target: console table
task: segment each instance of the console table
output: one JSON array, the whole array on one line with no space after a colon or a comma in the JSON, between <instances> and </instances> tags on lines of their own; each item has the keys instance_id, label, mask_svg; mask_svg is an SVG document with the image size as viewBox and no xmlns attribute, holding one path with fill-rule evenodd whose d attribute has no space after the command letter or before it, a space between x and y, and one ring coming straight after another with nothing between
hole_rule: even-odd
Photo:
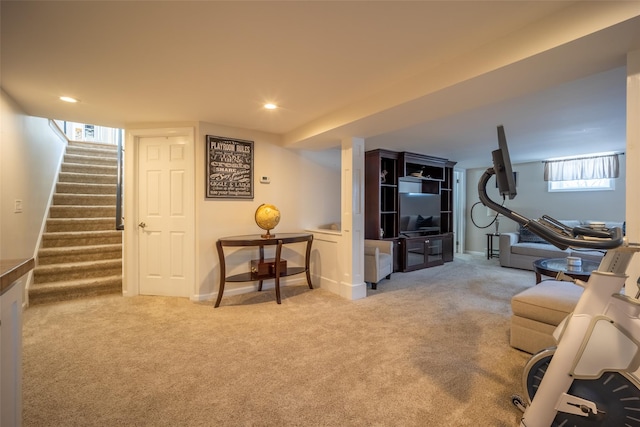
<instances>
[{"instance_id":1,"label":"console table","mask_svg":"<svg viewBox=\"0 0 640 427\"><path fill-rule=\"evenodd\" d=\"M219 258L220 272L220 284L217 299L214 308L219 306L222 298L226 282L238 282L259 281L259 286L258 291L262 290L263 280L273 278L275 281L276 300L279 305L281 302L279 281L281 276L282 277L305 273L309 288L313 290L310 274L309 262L311 249L313 238L313 234L297 233L277 233L271 238L262 238L259 234L253 235L233 236L221 238L216 242L216 246ZM226 267L224 251L224 247L259 247L259 258L260 262L264 262L264 250L265 246L276 246L275 260L274 265L275 266L273 274L256 278L251 271L226 277ZM297 243L306 242L306 246L305 263L304 267L287 267L286 270L281 271L281 253L283 245Z\"/></svg>"}]
</instances>

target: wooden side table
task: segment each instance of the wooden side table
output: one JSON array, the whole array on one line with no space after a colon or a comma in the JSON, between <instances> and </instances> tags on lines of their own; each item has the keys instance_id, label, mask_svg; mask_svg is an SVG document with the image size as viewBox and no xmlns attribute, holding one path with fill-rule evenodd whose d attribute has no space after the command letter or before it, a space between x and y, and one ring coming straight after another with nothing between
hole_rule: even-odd
<instances>
[{"instance_id":1,"label":"wooden side table","mask_svg":"<svg viewBox=\"0 0 640 427\"><path fill-rule=\"evenodd\" d=\"M219 258L220 270L220 284L217 299L214 308L220 305L226 282L239 282L258 281L260 292L262 289L263 279L274 279L277 304L281 304L280 288L279 284L280 278L297 274L306 273L307 283L310 289L313 289L310 274L309 264L313 235L304 233L278 233L272 238L262 238L260 234L253 235L233 236L221 238L217 241L216 246ZM264 250L265 246L276 246L276 251L274 263L275 268L273 274L256 278L250 271L227 277L224 251L223 247L251 247L253 246L259 247L259 258L260 262L264 262ZM281 271L281 253L283 244L301 243L306 242L305 267L287 267L285 271Z\"/></svg>"}]
</instances>

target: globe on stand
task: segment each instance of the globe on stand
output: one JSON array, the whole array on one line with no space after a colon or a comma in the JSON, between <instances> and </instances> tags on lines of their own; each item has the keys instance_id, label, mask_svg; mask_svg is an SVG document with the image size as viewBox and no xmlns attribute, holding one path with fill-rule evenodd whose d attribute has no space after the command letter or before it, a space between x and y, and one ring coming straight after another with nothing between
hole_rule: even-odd
<instances>
[{"instance_id":1,"label":"globe on stand","mask_svg":"<svg viewBox=\"0 0 640 427\"><path fill-rule=\"evenodd\" d=\"M266 230L266 234L261 235L262 238L272 238L276 237L269 232L276 227L280 220L280 212L274 205L270 204L261 204L257 209L255 213L255 221L258 226L264 230Z\"/></svg>"}]
</instances>

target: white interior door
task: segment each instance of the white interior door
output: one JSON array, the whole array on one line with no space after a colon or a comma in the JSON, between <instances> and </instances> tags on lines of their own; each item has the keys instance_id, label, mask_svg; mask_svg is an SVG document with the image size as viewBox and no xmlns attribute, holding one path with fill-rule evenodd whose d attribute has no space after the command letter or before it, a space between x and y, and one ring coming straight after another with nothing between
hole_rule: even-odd
<instances>
[{"instance_id":1,"label":"white interior door","mask_svg":"<svg viewBox=\"0 0 640 427\"><path fill-rule=\"evenodd\" d=\"M194 198L193 177L193 142L187 136L162 136L160 137L140 137L138 144L138 197L139 293L147 295L182 296L190 296L193 288L194 267L193 202Z\"/></svg>"}]
</instances>

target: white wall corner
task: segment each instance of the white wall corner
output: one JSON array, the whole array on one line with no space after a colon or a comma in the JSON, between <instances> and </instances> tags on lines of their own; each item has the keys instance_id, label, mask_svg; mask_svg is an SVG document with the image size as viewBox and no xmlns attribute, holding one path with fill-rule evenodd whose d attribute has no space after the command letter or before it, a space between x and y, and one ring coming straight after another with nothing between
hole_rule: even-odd
<instances>
[{"instance_id":1,"label":"white wall corner","mask_svg":"<svg viewBox=\"0 0 640 427\"><path fill-rule=\"evenodd\" d=\"M626 182L630 184L640 182L640 123L637 119L640 115L640 50L627 53L627 116L626 120L627 126L626 163ZM629 242L640 243L640 194L634 185L626 185L626 235ZM635 295L637 289L635 285L636 281L640 275L640 255L636 254L627 273L629 277L626 284L630 294Z\"/></svg>"},{"instance_id":2,"label":"white wall corner","mask_svg":"<svg viewBox=\"0 0 640 427\"><path fill-rule=\"evenodd\" d=\"M365 282L359 283L346 283L342 282L340 288L340 296L346 299L351 300L356 300L366 298L367 294L367 286Z\"/></svg>"}]
</instances>

